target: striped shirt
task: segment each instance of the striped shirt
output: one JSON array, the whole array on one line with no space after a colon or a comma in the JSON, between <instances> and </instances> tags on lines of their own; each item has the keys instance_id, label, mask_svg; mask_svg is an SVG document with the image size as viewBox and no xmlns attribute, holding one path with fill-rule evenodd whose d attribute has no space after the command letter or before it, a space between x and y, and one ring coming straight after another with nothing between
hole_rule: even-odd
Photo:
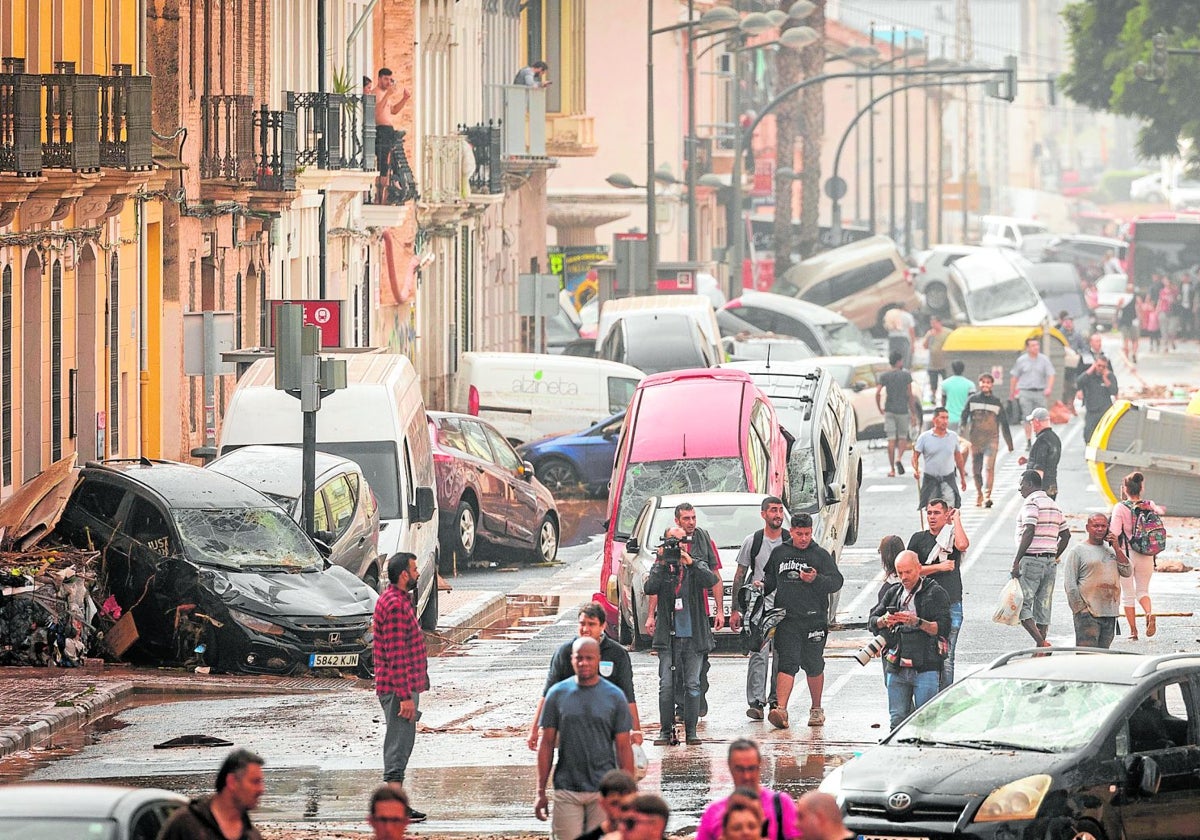
<instances>
[{"instance_id":1,"label":"striped shirt","mask_svg":"<svg viewBox=\"0 0 1200 840\"><path fill-rule=\"evenodd\" d=\"M1016 530L1016 540L1019 547L1026 525L1034 525L1034 536L1026 555L1056 555L1059 533L1069 530L1061 509L1043 490L1036 490L1027 497L1019 511Z\"/></svg>"}]
</instances>

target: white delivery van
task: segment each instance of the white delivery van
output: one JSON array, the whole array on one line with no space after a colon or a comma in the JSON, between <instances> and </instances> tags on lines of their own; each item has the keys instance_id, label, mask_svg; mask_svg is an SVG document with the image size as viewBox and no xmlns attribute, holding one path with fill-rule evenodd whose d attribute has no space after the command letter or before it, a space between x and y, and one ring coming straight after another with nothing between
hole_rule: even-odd
<instances>
[{"instance_id":1,"label":"white delivery van","mask_svg":"<svg viewBox=\"0 0 1200 840\"><path fill-rule=\"evenodd\" d=\"M387 581L386 560L399 550L417 555L420 576L418 610L423 629L435 630L438 612L437 595L438 529L433 458L419 378L407 357L395 354L367 352L322 355L347 361L347 387L324 397L317 415L317 449L350 459L359 465L380 506L379 561L364 572L363 579L376 586ZM238 382L222 424L219 450L222 455L243 446L255 444L302 445L302 414L299 400L275 388L273 358L257 360Z\"/></svg>"},{"instance_id":2,"label":"white delivery van","mask_svg":"<svg viewBox=\"0 0 1200 840\"><path fill-rule=\"evenodd\" d=\"M477 416L487 421L516 445L556 434L584 429L626 408L637 385L646 375L638 369L612 361L561 355L489 352L467 352L462 355L454 383L452 410Z\"/></svg>"},{"instance_id":3,"label":"white delivery van","mask_svg":"<svg viewBox=\"0 0 1200 840\"><path fill-rule=\"evenodd\" d=\"M611 299L603 302L597 327L596 348L601 347L607 334L617 320L630 315L640 314L683 313L695 320L710 346L712 357L720 362L724 360L720 331L712 302L708 296L696 294L662 294Z\"/></svg>"}]
</instances>

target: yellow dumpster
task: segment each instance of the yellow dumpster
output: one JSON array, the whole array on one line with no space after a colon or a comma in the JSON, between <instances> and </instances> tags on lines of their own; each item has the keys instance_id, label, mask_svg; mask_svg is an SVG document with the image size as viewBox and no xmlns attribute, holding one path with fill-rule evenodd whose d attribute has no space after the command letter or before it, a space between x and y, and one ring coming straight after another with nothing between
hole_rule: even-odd
<instances>
[{"instance_id":1,"label":"yellow dumpster","mask_svg":"<svg viewBox=\"0 0 1200 840\"><path fill-rule=\"evenodd\" d=\"M1009 373L1019 356L1024 352L1026 339L1037 337L1042 339L1042 352L1047 355L1055 369L1055 392L1060 394L1066 355L1066 339L1060 331L1054 328L997 326L963 326L955 329L947 336L944 349L947 366L946 373L950 374L950 363L960 359L965 365L964 375L975 382L982 373L991 373L996 378L995 393L1002 399L1008 398L1009 390Z\"/></svg>"}]
</instances>

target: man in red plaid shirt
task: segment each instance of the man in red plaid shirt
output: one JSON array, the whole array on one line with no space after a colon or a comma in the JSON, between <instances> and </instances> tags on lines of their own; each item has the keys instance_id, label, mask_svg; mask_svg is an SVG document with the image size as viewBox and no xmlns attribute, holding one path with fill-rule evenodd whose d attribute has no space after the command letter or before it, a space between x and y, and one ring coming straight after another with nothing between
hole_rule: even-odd
<instances>
[{"instance_id":1,"label":"man in red plaid shirt","mask_svg":"<svg viewBox=\"0 0 1200 840\"><path fill-rule=\"evenodd\" d=\"M429 689L426 648L423 634L416 617L413 598L418 582L417 558L414 554L399 551L389 559L387 571L390 584L377 602L374 614L374 660L376 691L384 713L386 728L384 743L384 782L401 787L415 740L420 693ZM420 822L426 820L426 814L409 808L410 822Z\"/></svg>"}]
</instances>

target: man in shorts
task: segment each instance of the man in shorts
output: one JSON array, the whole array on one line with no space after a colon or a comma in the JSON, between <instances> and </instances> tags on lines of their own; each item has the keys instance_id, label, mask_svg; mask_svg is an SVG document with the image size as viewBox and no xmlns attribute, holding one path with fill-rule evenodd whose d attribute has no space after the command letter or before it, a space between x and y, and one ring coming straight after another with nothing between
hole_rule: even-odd
<instances>
[{"instance_id":1,"label":"man in shorts","mask_svg":"<svg viewBox=\"0 0 1200 840\"><path fill-rule=\"evenodd\" d=\"M990 373L983 373L979 379L979 390L969 396L961 416L960 430L971 445L973 477L977 491L976 506L991 507L996 456L1001 432L1004 437L1009 452L1013 452L1013 442L1001 400L993 394L994 378ZM986 464L986 483L983 477Z\"/></svg>"},{"instance_id":2,"label":"man in shorts","mask_svg":"<svg viewBox=\"0 0 1200 840\"><path fill-rule=\"evenodd\" d=\"M884 417L884 422L889 464L889 477L904 473L903 455L910 439L909 430L914 416L917 412L912 390L912 377L910 372L904 368L904 359L901 351L893 351L888 358L892 368L880 376L875 398L878 410Z\"/></svg>"},{"instance_id":3,"label":"man in shorts","mask_svg":"<svg viewBox=\"0 0 1200 840\"><path fill-rule=\"evenodd\" d=\"M1055 373L1054 367L1049 358L1041 354L1041 343L1039 337L1029 337L1025 343L1025 353L1018 358L1011 371L1011 399L1018 401L1022 417L1028 417L1036 408L1047 408L1047 400L1053 392ZM1030 422L1026 421L1024 427L1026 442L1026 450L1030 448L1033 434Z\"/></svg>"}]
</instances>

